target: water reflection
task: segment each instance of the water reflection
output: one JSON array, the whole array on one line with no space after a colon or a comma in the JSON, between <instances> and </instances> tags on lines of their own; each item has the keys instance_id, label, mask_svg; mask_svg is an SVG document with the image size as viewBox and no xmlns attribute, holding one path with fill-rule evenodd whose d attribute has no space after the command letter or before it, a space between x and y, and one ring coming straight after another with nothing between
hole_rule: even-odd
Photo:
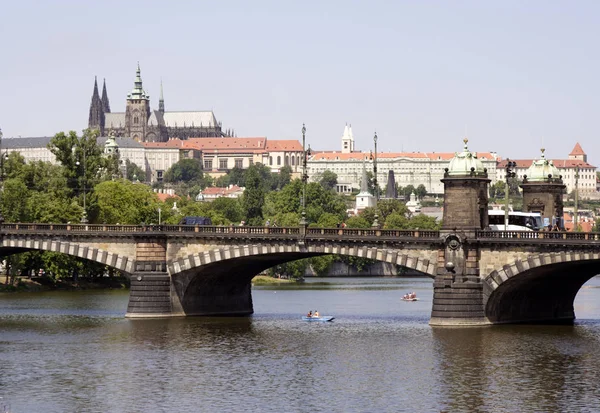
<instances>
[{"instance_id":1,"label":"water reflection","mask_svg":"<svg viewBox=\"0 0 600 413\"><path fill-rule=\"evenodd\" d=\"M427 325L431 308L431 281L427 279L334 280L330 288L307 286L300 288L253 289L255 316L239 318L193 318L130 320L124 318L128 294L81 293L0 298L0 392L17 412L178 411L345 412L454 411L495 412L537 411L594 411L600 398L597 380L600 364L595 355L600 354L600 323L596 313L600 297L600 288L585 288L577 298L576 309L581 316L575 326L497 326L482 328L432 328ZM299 317L309 308L336 315L334 323L303 323ZM408 303L399 300L403 293L415 290L423 301Z\"/></svg>"}]
</instances>

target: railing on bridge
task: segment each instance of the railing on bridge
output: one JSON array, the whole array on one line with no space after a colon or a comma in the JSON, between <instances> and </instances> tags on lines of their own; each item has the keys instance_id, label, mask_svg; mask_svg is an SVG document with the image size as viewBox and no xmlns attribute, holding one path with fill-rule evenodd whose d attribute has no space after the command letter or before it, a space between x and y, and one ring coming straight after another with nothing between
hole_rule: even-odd
<instances>
[{"instance_id":1,"label":"railing on bridge","mask_svg":"<svg viewBox=\"0 0 600 413\"><path fill-rule=\"evenodd\" d=\"M476 231L476 238L479 239L515 240L521 239L530 240L534 239L539 240L558 240L585 241L596 241L600 240L600 233L594 233L579 232L553 231L495 231L485 230L485 231Z\"/></svg>"},{"instance_id":2,"label":"railing on bridge","mask_svg":"<svg viewBox=\"0 0 600 413\"><path fill-rule=\"evenodd\" d=\"M291 236L301 236L301 227L262 227L240 226L166 225L114 225L92 224L48 224L26 223L1 224L0 229L5 232L11 233L16 232L43 232L94 233L111 233L124 234L156 232L169 234L180 233L195 234L199 236L206 235L237 235L286 237ZM385 239L404 238L436 239L440 237L439 231L425 230L410 230L339 228L317 228L311 227L306 229L306 238L320 238L324 237L331 238L381 238Z\"/></svg>"}]
</instances>

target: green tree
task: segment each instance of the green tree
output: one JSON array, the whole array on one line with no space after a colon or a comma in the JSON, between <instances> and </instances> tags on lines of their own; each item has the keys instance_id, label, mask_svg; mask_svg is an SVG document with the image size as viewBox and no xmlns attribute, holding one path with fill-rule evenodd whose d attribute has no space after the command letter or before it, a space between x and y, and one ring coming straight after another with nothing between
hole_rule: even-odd
<instances>
[{"instance_id":1,"label":"green tree","mask_svg":"<svg viewBox=\"0 0 600 413\"><path fill-rule=\"evenodd\" d=\"M427 190L425 186L422 184L420 184L416 189L416 196L420 199L424 198L427 194Z\"/></svg>"},{"instance_id":2,"label":"green tree","mask_svg":"<svg viewBox=\"0 0 600 413\"><path fill-rule=\"evenodd\" d=\"M347 219L349 220L345 221L348 228L360 228L365 229L371 227L371 223L361 216L354 216L349 218Z\"/></svg>"},{"instance_id":3,"label":"green tree","mask_svg":"<svg viewBox=\"0 0 600 413\"><path fill-rule=\"evenodd\" d=\"M325 170L321 175L319 182L323 188L330 191L335 190L336 187L338 182L337 179L337 174L329 170Z\"/></svg>"},{"instance_id":4,"label":"green tree","mask_svg":"<svg viewBox=\"0 0 600 413\"><path fill-rule=\"evenodd\" d=\"M398 212L392 212L385 220L384 229L409 229L409 219L404 215Z\"/></svg>"},{"instance_id":5,"label":"green tree","mask_svg":"<svg viewBox=\"0 0 600 413\"><path fill-rule=\"evenodd\" d=\"M139 181L140 182L146 182L146 175L142 168L141 168L136 164L132 162L128 159L125 160L126 174L126 178L133 182Z\"/></svg>"},{"instance_id":6,"label":"green tree","mask_svg":"<svg viewBox=\"0 0 600 413\"><path fill-rule=\"evenodd\" d=\"M126 224L158 223L158 209L161 205L156 195L149 186L139 184L135 184L125 180L119 180L117 181L107 181L97 185L91 199L90 216L90 221L96 223L117 224L115 223Z\"/></svg>"},{"instance_id":7,"label":"green tree","mask_svg":"<svg viewBox=\"0 0 600 413\"><path fill-rule=\"evenodd\" d=\"M211 210L212 210L220 214L230 222L240 222L244 217L244 211L240 202L238 199L220 197L210 202Z\"/></svg>"},{"instance_id":8,"label":"green tree","mask_svg":"<svg viewBox=\"0 0 600 413\"><path fill-rule=\"evenodd\" d=\"M439 230L440 226L441 226L434 217L427 216L423 214L419 214L414 216L410 218L409 223L409 229L418 229Z\"/></svg>"},{"instance_id":9,"label":"green tree","mask_svg":"<svg viewBox=\"0 0 600 413\"><path fill-rule=\"evenodd\" d=\"M263 225L263 221L262 208L264 204L265 192L261 178L260 172L261 168L256 164L249 167L246 173L246 185L242 200L242 204L246 214L247 220L250 225Z\"/></svg>"},{"instance_id":10,"label":"green tree","mask_svg":"<svg viewBox=\"0 0 600 413\"><path fill-rule=\"evenodd\" d=\"M183 182L187 183L200 181L203 177L202 167L199 160L195 159L185 158L176 163L167 170L163 178L164 182L169 183Z\"/></svg>"},{"instance_id":11,"label":"green tree","mask_svg":"<svg viewBox=\"0 0 600 413\"><path fill-rule=\"evenodd\" d=\"M289 184L291 182L292 168L288 165L287 165L279 169L279 181L278 188L282 188Z\"/></svg>"}]
</instances>

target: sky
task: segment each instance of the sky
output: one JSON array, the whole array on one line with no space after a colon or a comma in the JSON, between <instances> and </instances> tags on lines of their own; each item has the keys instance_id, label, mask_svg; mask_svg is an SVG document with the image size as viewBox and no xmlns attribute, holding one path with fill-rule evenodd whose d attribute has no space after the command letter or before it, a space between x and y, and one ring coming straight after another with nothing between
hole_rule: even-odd
<instances>
[{"instance_id":1,"label":"sky","mask_svg":"<svg viewBox=\"0 0 600 413\"><path fill-rule=\"evenodd\" d=\"M467 135L471 151L496 151L502 158L527 159L538 157L543 146L547 157L564 159L579 141L592 164L600 165L600 141L598 134L600 55L598 51L600 2L581 0L576 2L556 1L371 0L239 1L59 1L3 0L0 28L0 127L5 137L51 136L59 132L86 128L95 75L106 82L112 111L124 111L126 95L133 87L136 65L140 63L144 88L150 94L152 108L157 110L161 79L163 83L166 110L213 110L224 129L233 128L238 137L266 136L270 139L301 139L302 123L306 123L306 140L315 150L339 150L345 123L352 125L357 150L371 150L374 132L378 133L378 151L459 152Z\"/></svg>"}]
</instances>

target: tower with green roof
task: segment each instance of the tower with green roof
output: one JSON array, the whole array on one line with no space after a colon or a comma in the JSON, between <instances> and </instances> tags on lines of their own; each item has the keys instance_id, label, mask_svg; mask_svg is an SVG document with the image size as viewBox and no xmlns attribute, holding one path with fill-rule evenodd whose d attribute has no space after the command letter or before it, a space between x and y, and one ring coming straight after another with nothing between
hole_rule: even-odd
<instances>
[{"instance_id":1,"label":"tower with green roof","mask_svg":"<svg viewBox=\"0 0 600 413\"><path fill-rule=\"evenodd\" d=\"M126 136L129 136L135 140L140 142L145 141L146 134L146 130L148 126L148 120L150 116L150 97L144 90L142 85L141 72L140 67L138 62L133 90L127 95L125 118L126 132Z\"/></svg>"},{"instance_id":2,"label":"tower with green roof","mask_svg":"<svg viewBox=\"0 0 600 413\"><path fill-rule=\"evenodd\" d=\"M564 227L563 218L563 196L566 187L563 183L559 170L553 164L552 160L546 159L544 154L545 150L542 147L540 158L533 161L523 178L523 182L520 186L523 191L523 209L527 212L533 212L540 213L547 223L552 225L556 223L562 230Z\"/></svg>"}]
</instances>

